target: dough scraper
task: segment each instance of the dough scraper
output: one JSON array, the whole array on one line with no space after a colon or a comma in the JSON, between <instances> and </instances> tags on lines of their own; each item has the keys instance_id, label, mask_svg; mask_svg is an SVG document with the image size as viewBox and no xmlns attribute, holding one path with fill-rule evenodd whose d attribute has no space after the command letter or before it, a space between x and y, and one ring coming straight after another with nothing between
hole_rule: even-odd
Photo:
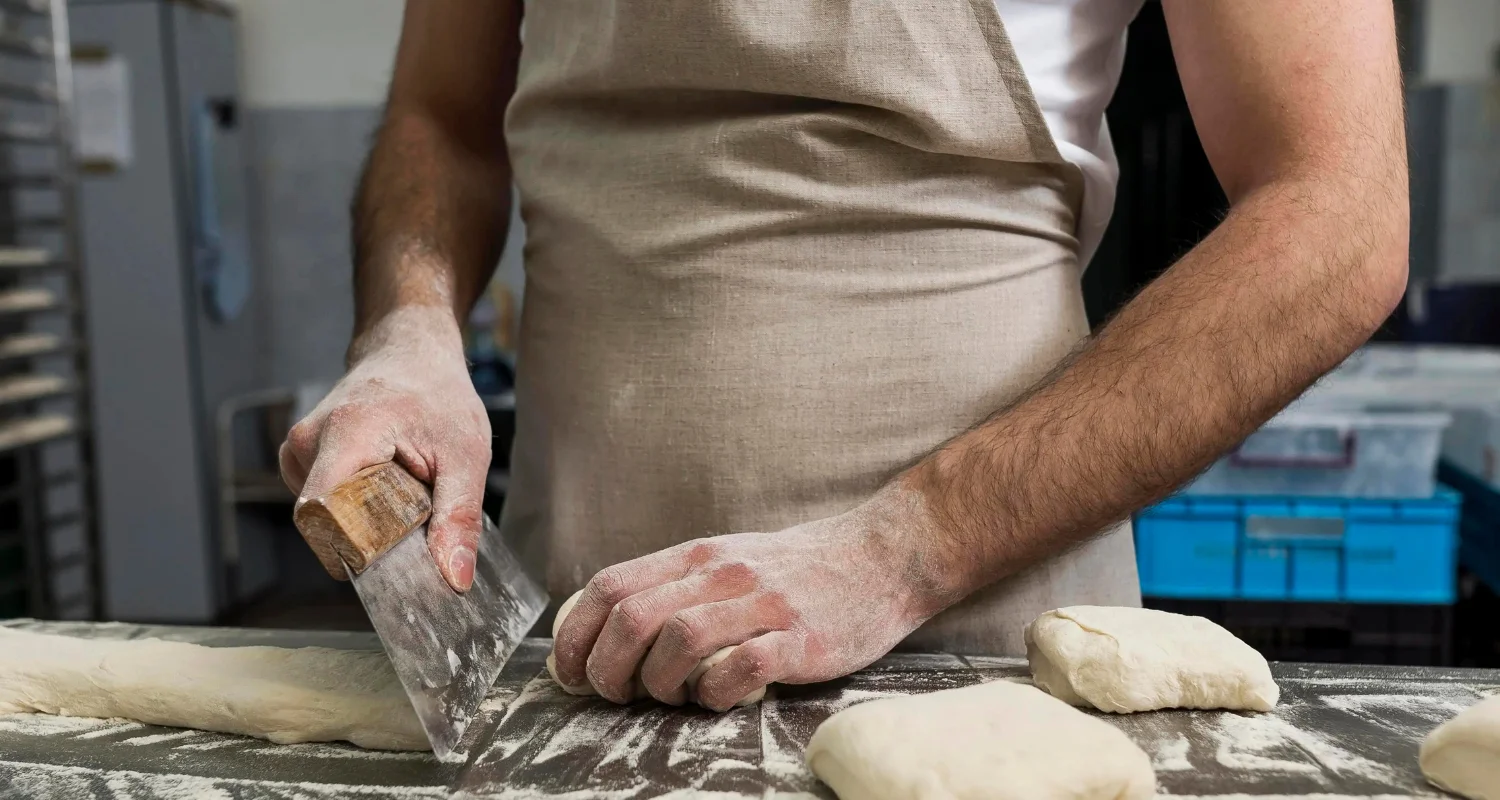
<instances>
[{"instance_id":1,"label":"dough scraper","mask_svg":"<svg viewBox=\"0 0 1500 800\"><path fill-rule=\"evenodd\" d=\"M300 503L293 516L297 527L330 574L349 576L439 759L448 760L505 663L546 607L549 597L502 540L492 521L484 514L473 587L466 593L455 592L443 579L429 553L426 534L432 509L430 489L397 463L389 462L365 468L326 494Z\"/></svg>"}]
</instances>

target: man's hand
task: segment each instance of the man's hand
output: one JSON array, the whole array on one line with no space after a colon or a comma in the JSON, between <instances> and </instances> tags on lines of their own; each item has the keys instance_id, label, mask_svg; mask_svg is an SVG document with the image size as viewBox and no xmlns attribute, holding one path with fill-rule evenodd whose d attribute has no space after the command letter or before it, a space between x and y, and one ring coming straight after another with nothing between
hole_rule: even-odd
<instances>
[{"instance_id":1,"label":"man's hand","mask_svg":"<svg viewBox=\"0 0 1500 800\"><path fill-rule=\"evenodd\" d=\"M291 431L279 457L285 482L303 498L319 496L364 467L393 459L434 488L434 509L428 532L428 546L445 580L459 592L472 584L490 449L489 420L468 376L459 326L490 279L504 243L509 215L511 172L502 133L504 111L514 88L519 48L520 2L516 0L458 3L408 2L385 115L352 204L356 332L348 354L348 372L324 401ZM345 576L341 563L323 564L337 579Z\"/></svg>"},{"instance_id":2,"label":"man's hand","mask_svg":"<svg viewBox=\"0 0 1500 800\"><path fill-rule=\"evenodd\" d=\"M457 591L466 591L472 584L482 512L481 505L491 453L489 420L469 378L453 313L445 308L409 308L392 314L366 334L348 373L310 414L292 428L280 451L280 468L286 484L304 500L322 495L364 467L395 460L433 488L433 512L428 531L428 547L446 581ZM324 564L335 578L345 578L342 564Z\"/></svg>"},{"instance_id":3,"label":"man's hand","mask_svg":"<svg viewBox=\"0 0 1500 800\"><path fill-rule=\"evenodd\" d=\"M773 533L744 533L694 541L600 571L590 582L558 633L554 652L559 680L568 685L591 684L603 697L622 704L632 699L632 680L638 670L650 695L673 706L686 702L685 680L699 661L728 645L740 645L731 656L701 676L696 701L711 709L725 711L750 692L774 682L809 683L834 679L872 663L954 599L941 590L944 558L933 550L920 505L912 494L894 486L851 512Z\"/></svg>"}]
</instances>

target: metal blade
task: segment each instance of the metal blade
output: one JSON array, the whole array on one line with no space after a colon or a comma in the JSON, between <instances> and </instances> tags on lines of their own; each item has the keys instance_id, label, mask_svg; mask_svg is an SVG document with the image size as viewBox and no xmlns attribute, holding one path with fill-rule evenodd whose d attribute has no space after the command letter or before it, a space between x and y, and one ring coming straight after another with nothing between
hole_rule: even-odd
<instances>
[{"instance_id":1,"label":"metal blade","mask_svg":"<svg viewBox=\"0 0 1500 800\"><path fill-rule=\"evenodd\" d=\"M425 524L417 528L358 575L350 574L353 584L439 759L448 760L503 666L546 607L549 598L542 586L529 576L486 515L478 553L473 587L461 595L446 584L428 552Z\"/></svg>"}]
</instances>

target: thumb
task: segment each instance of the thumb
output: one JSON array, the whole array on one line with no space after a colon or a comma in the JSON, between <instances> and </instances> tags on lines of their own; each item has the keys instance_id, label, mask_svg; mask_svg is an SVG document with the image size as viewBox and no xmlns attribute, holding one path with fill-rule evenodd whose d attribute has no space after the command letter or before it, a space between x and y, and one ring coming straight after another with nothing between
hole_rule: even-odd
<instances>
[{"instance_id":1,"label":"thumb","mask_svg":"<svg viewBox=\"0 0 1500 800\"><path fill-rule=\"evenodd\" d=\"M484 528L482 504L490 457L487 447L483 452L438 470L433 489L433 511L428 531L429 550L444 579L458 592L466 592L473 583L480 534Z\"/></svg>"}]
</instances>

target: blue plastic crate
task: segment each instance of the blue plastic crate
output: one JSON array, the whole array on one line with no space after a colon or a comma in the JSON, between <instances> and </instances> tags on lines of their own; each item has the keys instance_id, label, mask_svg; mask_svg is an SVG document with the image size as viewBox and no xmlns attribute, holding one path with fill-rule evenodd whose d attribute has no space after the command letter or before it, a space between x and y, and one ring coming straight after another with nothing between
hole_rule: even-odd
<instances>
[{"instance_id":1,"label":"blue plastic crate","mask_svg":"<svg viewBox=\"0 0 1500 800\"><path fill-rule=\"evenodd\" d=\"M1445 483L1455 488L1462 495L1463 509L1460 531L1460 562L1495 592L1500 593L1500 494L1488 483L1472 475L1454 464L1444 460L1439 464L1439 473Z\"/></svg>"},{"instance_id":2,"label":"blue plastic crate","mask_svg":"<svg viewBox=\"0 0 1500 800\"><path fill-rule=\"evenodd\" d=\"M1175 496L1138 514L1135 525L1138 563L1143 593L1148 596L1193 599L1235 599L1442 604L1455 602L1460 494L1441 486L1433 497L1413 500L1381 500L1352 498Z\"/></svg>"}]
</instances>

